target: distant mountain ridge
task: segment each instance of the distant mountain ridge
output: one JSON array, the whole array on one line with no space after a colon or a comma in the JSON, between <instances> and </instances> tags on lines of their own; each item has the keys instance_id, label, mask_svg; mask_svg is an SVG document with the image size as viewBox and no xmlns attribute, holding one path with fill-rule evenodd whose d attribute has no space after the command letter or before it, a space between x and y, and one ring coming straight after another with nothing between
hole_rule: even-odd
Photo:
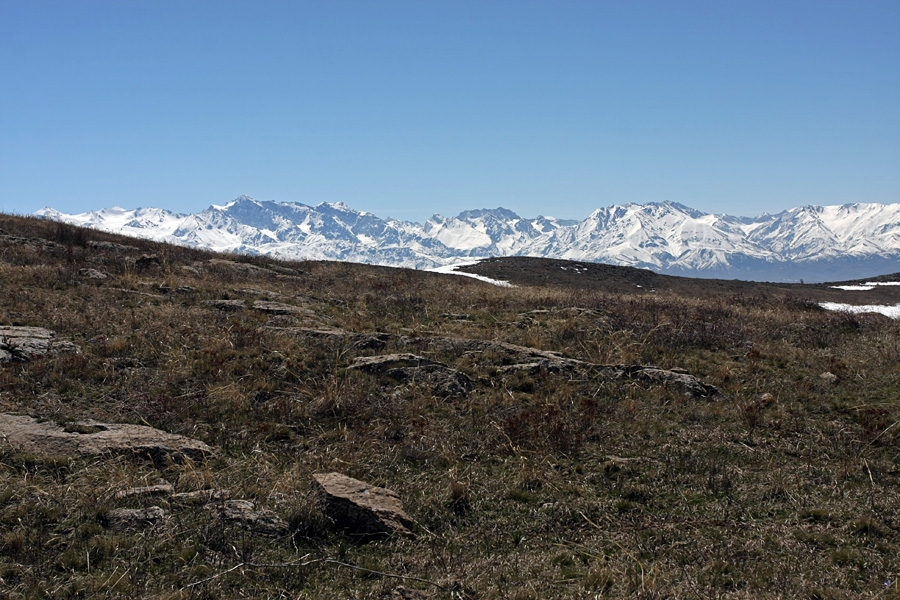
<instances>
[{"instance_id":1,"label":"distant mountain ridge","mask_svg":"<svg viewBox=\"0 0 900 600\"><path fill-rule=\"evenodd\" d=\"M672 202L621 205L598 209L582 221L560 220L550 217L524 218L505 208L464 211L454 218L435 215L423 224L380 217L353 209L342 203L323 203L316 206L256 200L246 195L224 205L214 205L196 214L181 214L158 208L125 209L110 208L79 214L65 214L48 207L35 213L39 216L118 233L219 251L269 255L290 259L337 260L417 268L433 268L465 259L502 256L528 256L570 259L646 268L662 273L700 277L781 281L833 281L900 271L900 204L850 204L835 206L805 206L752 218L709 214Z\"/></svg>"}]
</instances>

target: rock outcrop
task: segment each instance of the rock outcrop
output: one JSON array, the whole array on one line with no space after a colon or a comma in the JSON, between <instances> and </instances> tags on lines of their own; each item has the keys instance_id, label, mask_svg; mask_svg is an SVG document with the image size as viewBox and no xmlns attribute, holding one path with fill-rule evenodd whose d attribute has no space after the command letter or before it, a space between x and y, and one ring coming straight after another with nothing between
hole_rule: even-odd
<instances>
[{"instance_id":1,"label":"rock outcrop","mask_svg":"<svg viewBox=\"0 0 900 600\"><path fill-rule=\"evenodd\" d=\"M694 397L710 397L719 393L714 386L705 384L696 377L682 370L672 370L642 365L602 365L567 357L556 352L497 341L440 337L422 338L400 337L395 341L400 345L423 347L436 351L475 356L482 362L485 355L492 355L495 368L501 373L517 371L561 373L575 371L603 379L629 379L673 389Z\"/></svg>"},{"instance_id":2,"label":"rock outcrop","mask_svg":"<svg viewBox=\"0 0 900 600\"><path fill-rule=\"evenodd\" d=\"M612 368L620 372L623 377L662 386L685 394L694 397L712 397L719 393L716 387L704 383L696 377L681 370L670 370L647 366L631 365L620 365Z\"/></svg>"},{"instance_id":3,"label":"rock outcrop","mask_svg":"<svg viewBox=\"0 0 900 600\"><path fill-rule=\"evenodd\" d=\"M400 499L397 493L389 489L373 486L339 473L332 472L312 475L324 501L326 513L339 525L355 535L365 536L410 535L413 523L404 510Z\"/></svg>"},{"instance_id":4,"label":"rock outcrop","mask_svg":"<svg viewBox=\"0 0 900 600\"><path fill-rule=\"evenodd\" d=\"M56 333L50 330L38 327L12 326L0 327L0 363L12 361L28 361L40 356L53 353L80 352L80 348L70 341L56 340Z\"/></svg>"},{"instance_id":5,"label":"rock outcrop","mask_svg":"<svg viewBox=\"0 0 900 600\"><path fill-rule=\"evenodd\" d=\"M288 524L273 511L262 509L257 510L253 502L246 500L235 499L216 504L207 504L205 508L212 510L218 510L220 518L226 521L232 522L246 529L269 535L282 535L288 532Z\"/></svg>"},{"instance_id":6,"label":"rock outcrop","mask_svg":"<svg viewBox=\"0 0 900 600\"><path fill-rule=\"evenodd\" d=\"M400 383L419 382L429 385L435 396L448 397L465 396L471 388L471 381L468 376L442 363L421 357L413 354L403 353L372 356L357 357L347 368L373 373L382 374Z\"/></svg>"},{"instance_id":7,"label":"rock outcrop","mask_svg":"<svg viewBox=\"0 0 900 600\"><path fill-rule=\"evenodd\" d=\"M89 420L62 426L50 421L40 421L32 417L6 414L0 414L0 442L16 451L39 455L76 456L111 454L115 455L126 454L149 457L156 462L179 461L184 459L201 460L214 454L214 450L201 441L175 434L171 434L148 426L125 424L107 424Z\"/></svg>"}]
</instances>

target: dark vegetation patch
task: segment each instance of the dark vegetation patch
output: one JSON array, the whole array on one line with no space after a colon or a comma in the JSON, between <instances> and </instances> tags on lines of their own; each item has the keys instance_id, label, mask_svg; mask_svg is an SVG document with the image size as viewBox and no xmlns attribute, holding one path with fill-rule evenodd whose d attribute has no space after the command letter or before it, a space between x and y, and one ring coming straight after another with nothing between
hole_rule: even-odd
<instances>
[{"instance_id":1,"label":"dark vegetation patch","mask_svg":"<svg viewBox=\"0 0 900 600\"><path fill-rule=\"evenodd\" d=\"M600 265L519 259L482 262L477 272L523 286L508 290L462 277L332 262L280 262L261 257L225 256L18 217L0 216L0 325L46 327L82 351L0 364L0 411L53 420L75 430L88 421L147 425L202 440L219 451L205 462L155 462L127 456L91 458L27 455L0 443L0 594L5 597L246 598L540 598L563 597L897 598L900 515L900 324L884 317L823 312L814 302L856 295L823 287L684 280ZM311 474L336 471L398 492L417 534L362 543L349 537L328 518L315 493ZM587 363L643 365L686 371L720 391L700 398L642 379L612 379L553 360L548 352ZM411 353L459 373L466 393L448 393L406 364L402 376L347 368L359 357ZM277 515L287 530L274 535L219 516L228 506L249 506ZM136 526L114 527L121 514L164 515ZM121 493L167 485L175 491L168 496ZM273 311L253 307L260 300L298 308ZM86 268L104 272L106 279L85 276ZM214 302L237 300L227 311Z\"/></svg>"},{"instance_id":2,"label":"dark vegetation patch","mask_svg":"<svg viewBox=\"0 0 900 600\"><path fill-rule=\"evenodd\" d=\"M700 279L659 274L645 269L594 263L530 257L502 257L488 259L475 264L462 267L458 270L477 274L519 285L536 286L562 286L569 289L604 291L610 294L643 295L647 294L670 293L689 298L731 297L736 303L765 302L773 298L809 302L837 302L853 304L900 304L900 286L877 286L871 290L846 291L832 287L838 285L858 285L868 282L900 282L900 273L846 282L815 284L760 282L714 279Z\"/></svg>"}]
</instances>

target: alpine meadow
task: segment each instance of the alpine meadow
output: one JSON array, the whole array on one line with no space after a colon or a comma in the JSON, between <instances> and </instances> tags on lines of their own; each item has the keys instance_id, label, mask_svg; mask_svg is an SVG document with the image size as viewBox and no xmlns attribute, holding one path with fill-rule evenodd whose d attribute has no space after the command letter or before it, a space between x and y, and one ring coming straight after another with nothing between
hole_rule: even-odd
<instances>
[{"instance_id":1,"label":"alpine meadow","mask_svg":"<svg viewBox=\"0 0 900 600\"><path fill-rule=\"evenodd\" d=\"M543 258L504 257L442 273L341 262L216 253L31 217L0 215L0 572L0 596L7 598L394 598L515 599L572 598L897 598L900 573L900 322L882 314L822 307L900 304L900 274L834 284L784 284L676 277L635 268Z\"/></svg>"}]
</instances>

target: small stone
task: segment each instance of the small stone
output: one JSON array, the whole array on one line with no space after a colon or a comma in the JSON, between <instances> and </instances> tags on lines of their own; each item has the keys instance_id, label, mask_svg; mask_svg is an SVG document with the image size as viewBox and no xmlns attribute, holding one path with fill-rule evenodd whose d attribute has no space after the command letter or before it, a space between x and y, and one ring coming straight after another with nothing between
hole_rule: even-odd
<instances>
[{"instance_id":1,"label":"small stone","mask_svg":"<svg viewBox=\"0 0 900 600\"><path fill-rule=\"evenodd\" d=\"M824 383L833 385L838 383L839 379L836 375L830 372L824 372L819 375L819 377Z\"/></svg>"},{"instance_id":2,"label":"small stone","mask_svg":"<svg viewBox=\"0 0 900 600\"><path fill-rule=\"evenodd\" d=\"M79 276L90 279L103 280L108 278L107 274L97 269L91 268L83 268L79 270Z\"/></svg>"}]
</instances>

